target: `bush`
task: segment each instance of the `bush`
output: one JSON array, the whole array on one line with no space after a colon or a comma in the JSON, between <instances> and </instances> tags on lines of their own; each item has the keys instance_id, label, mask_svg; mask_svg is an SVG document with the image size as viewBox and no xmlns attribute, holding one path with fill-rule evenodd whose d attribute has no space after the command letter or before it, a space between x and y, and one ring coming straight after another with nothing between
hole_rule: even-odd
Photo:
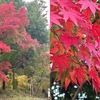
<instances>
[{"instance_id":1,"label":"bush","mask_svg":"<svg viewBox=\"0 0 100 100\"><path fill-rule=\"evenodd\" d=\"M20 75L22 76L17 76L18 84L18 88L25 91L25 90L29 89L28 77L25 75Z\"/></svg>"}]
</instances>

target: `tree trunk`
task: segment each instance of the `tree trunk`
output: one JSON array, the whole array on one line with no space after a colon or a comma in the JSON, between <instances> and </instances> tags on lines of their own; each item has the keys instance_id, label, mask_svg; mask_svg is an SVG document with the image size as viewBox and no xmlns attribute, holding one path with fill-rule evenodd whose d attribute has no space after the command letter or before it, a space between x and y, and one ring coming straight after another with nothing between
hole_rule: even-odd
<instances>
[{"instance_id":1,"label":"tree trunk","mask_svg":"<svg viewBox=\"0 0 100 100\"><path fill-rule=\"evenodd\" d=\"M5 90L5 81L3 79L2 86L2 90Z\"/></svg>"},{"instance_id":2,"label":"tree trunk","mask_svg":"<svg viewBox=\"0 0 100 100\"><path fill-rule=\"evenodd\" d=\"M34 79L30 78L30 95L33 96L33 80Z\"/></svg>"},{"instance_id":3,"label":"tree trunk","mask_svg":"<svg viewBox=\"0 0 100 100\"><path fill-rule=\"evenodd\" d=\"M13 91L15 88L15 74L14 69L12 70L13 76L12 78L14 79L12 79L13 81L12 80L13 84Z\"/></svg>"}]
</instances>

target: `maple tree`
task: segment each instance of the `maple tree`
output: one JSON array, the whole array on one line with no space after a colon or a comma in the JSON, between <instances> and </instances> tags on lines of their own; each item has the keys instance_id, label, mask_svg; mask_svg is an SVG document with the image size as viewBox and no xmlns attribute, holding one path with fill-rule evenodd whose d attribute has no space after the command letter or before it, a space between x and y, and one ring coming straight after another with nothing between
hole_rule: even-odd
<instances>
[{"instance_id":1,"label":"maple tree","mask_svg":"<svg viewBox=\"0 0 100 100\"><path fill-rule=\"evenodd\" d=\"M75 84L80 88L82 87L84 83L89 83L94 89L96 93L100 92L100 75L99 77L100 69L100 29L99 31L100 25L100 7L99 3L95 0L51 0L50 7L51 5L50 14L50 21L51 27L50 25L51 30L50 37L50 51L51 55L50 60L51 58L52 66L51 71L55 71L59 72L59 74L57 78L59 80L61 80L62 85L64 85L66 89L67 89L70 84ZM73 100L76 98L72 97L74 98Z\"/></svg>"},{"instance_id":2,"label":"maple tree","mask_svg":"<svg viewBox=\"0 0 100 100\"><path fill-rule=\"evenodd\" d=\"M26 31L25 28L29 23L27 16L27 13L24 7L20 8L17 10L16 11L16 6L12 3L14 2L9 2L11 3L6 3L0 4L0 57L6 53L12 52L12 50L14 50L16 48L22 49L27 51L30 47L34 48L34 41ZM0 79L4 80L2 81L8 82L8 80L4 72L6 71L4 70L10 70L10 68L8 67L12 66L9 62L5 61L1 61L3 62L0 62Z\"/></svg>"}]
</instances>

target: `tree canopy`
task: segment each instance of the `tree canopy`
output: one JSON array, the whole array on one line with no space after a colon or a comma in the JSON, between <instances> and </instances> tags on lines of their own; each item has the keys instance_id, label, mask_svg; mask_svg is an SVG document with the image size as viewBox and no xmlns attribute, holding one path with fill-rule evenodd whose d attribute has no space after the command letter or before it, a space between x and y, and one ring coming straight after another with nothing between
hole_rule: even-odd
<instances>
[{"instance_id":1,"label":"tree canopy","mask_svg":"<svg viewBox=\"0 0 100 100\"><path fill-rule=\"evenodd\" d=\"M80 88L86 83L92 85L92 86L95 90L96 94L99 92L100 92L100 60L100 35L99 36L100 30L99 31L100 25L100 7L99 3L95 0L91 1L93 0L61 0L63 1L57 0L51 0L51 7L50 18L51 28L50 49L51 55L50 60L51 58L52 66L51 71L54 71L59 73L56 78L61 81L62 85L66 87L64 88L67 89L70 84L75 84ZM75 95L72 100L74 100Z\"/></svg>"}]
</instances>

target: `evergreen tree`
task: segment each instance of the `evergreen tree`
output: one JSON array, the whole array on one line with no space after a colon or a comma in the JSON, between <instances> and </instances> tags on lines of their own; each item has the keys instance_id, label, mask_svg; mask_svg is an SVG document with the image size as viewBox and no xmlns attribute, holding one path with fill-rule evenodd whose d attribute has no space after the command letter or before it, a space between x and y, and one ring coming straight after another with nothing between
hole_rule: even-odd
<instances>
[{"instance_id":1,"label":"evergreen tree","mask_svg":"<svg viewBox=\"0 0 100 100\"><path fill-rule=\"evenodd\" d=\"M27 28L27 32L33 37L31 38L35 38L41 43L47 43L49 39L49 37L48 33L49 33L47 29L47 20L45 16L47 14L44 13L43 15L43 12L46 7L45 5L44 7L44 2L41 0L36 1L38 0L36 0L32 2L26 4L26 6L28 13L28 17L30 21L30 24Z\"/></svg>"}]
</instances>

